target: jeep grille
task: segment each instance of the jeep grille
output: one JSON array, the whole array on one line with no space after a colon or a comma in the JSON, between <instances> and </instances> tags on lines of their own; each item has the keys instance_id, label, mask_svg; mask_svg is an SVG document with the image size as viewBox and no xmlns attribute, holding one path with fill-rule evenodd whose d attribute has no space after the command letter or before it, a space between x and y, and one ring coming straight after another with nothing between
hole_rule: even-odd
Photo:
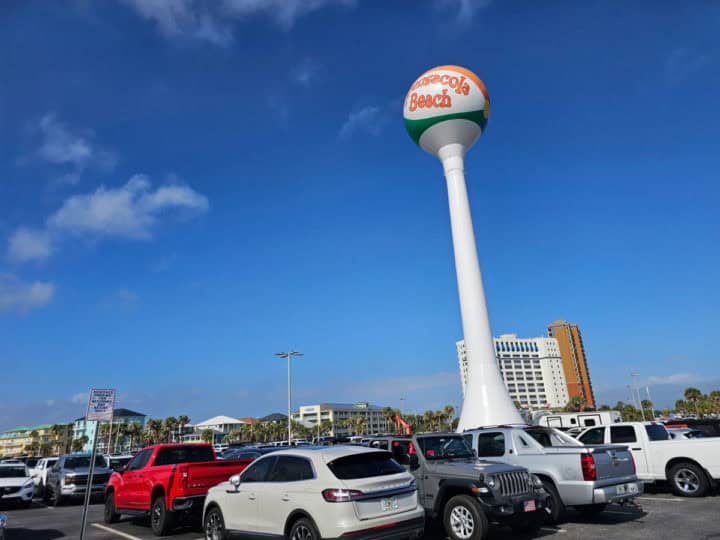
<instances>
[{"instance_id":1,"label":"jeep grille","mask_svg":"<svg viewBox=\"0 0 720 540\"><path fill-rule=\"evenodd\" d=\"M496 488L502 496L510 497L527 494L530 490L530 477L528 472L507 472L495 475L496 481Z\"/></svg>"}]
</instances>

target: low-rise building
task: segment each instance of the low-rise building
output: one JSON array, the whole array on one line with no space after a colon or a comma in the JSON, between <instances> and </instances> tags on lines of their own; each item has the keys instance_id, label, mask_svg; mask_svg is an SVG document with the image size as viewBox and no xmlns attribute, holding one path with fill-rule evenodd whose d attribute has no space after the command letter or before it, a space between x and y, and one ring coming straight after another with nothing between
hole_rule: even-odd
<instances>
[{"instance_id":1,"label":"low-rise building","mask_svg":"<svg viewBox=\"0 0 720 540\"><path fill-rule=\"evenodd\" d=\"M146 415L124 408L118 408L113 411L113 422L100 422L98 438L97 453L107 453L110 449L120 451L129 450L130 438L125 432L128 425L134 423L141 432L145 424ZM79 440L87 436L87 440L83 445L80 451L91 452L96 427L98 423L94 421L86 421L85 417L80 417L73 422L73 440Z\"/></svg>"},{"instance_id":2,"label":"low-rise building","mask_svg":"<svg viewBox=\"0 0 720 540\"><path fill-rule=\"evenodd\" d=\"M383 412L383 407L372 405L367 402L358 402L353 404L341 403L324 403L299 407L299 411L293 414L293 420L300 423L309 428L318 428L318 422L329 421L331 428L331 436L344 436L356 434L366 434L387 433L393 429L390 421ZM365 418L361 427L354 423L357 418Z\"/></svg>"},{"instance_id":3,"label":"low-rise building","mask_svg":"<svg viewBox=\"0 0 720 540\"><path fill-rule=\"evenodd\" d=\"M22 426L12 429L0 434L0 457L27 455L38 455L43 454L48 455L65 451L71 432L71 424L43 424L34 426Z\"/></svg>"}]
</instances>

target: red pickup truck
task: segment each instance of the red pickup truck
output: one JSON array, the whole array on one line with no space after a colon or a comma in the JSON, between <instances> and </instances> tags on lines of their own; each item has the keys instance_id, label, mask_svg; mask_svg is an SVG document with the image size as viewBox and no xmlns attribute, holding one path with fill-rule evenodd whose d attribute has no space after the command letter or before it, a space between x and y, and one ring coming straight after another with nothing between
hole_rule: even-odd
<instances>
[{"instance_id":1,"label":"red pickup truck","mask_svg":"<svg viewBox=\"0 0 720 540\"><path fill-rule=\"evenodd\" d=\"M149 513L152 530L158 536L165 535L182 514L195 514L199 519L208 489L226 480L231 476L242 471L253 460L217 460L212 446L208 444L160 444L147 447L136 454L121 471L112 474L106 487L104 517L106 523L116 522L122 514L144 516Z\"/></svg>"}]
</instances>

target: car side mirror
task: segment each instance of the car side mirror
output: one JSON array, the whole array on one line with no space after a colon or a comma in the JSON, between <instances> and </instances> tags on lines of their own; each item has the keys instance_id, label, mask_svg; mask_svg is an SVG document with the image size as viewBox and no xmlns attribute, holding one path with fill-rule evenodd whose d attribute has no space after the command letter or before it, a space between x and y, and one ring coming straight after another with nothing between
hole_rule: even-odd
<instances>
[{"instance_id":1,"label":"car side mirror","mask_svg":"<svg viewBox=\"0 0 720 540\"><path fill-rule=\"evenodd\" d=\"M241 478L239 474L238 474L231 476L229 480L230 484L234 486L236 490L238 489L241 483Z\"/></svg>"},{"instance_id":2,"label":"car side mirror","mask_svg":"<svg viewBox=\"0 0 720 540\"><path fill-rule=\"evenodd\" d=\"M410 470L415 470L419 468L419 459L417 454L410 454L409 457L409 466Z\"/></svg>"}]
</instances>

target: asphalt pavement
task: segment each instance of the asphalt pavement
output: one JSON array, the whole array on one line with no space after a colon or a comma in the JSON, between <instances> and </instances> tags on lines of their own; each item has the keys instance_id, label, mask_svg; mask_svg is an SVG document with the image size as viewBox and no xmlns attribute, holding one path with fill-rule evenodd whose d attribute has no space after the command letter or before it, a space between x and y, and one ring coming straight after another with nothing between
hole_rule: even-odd
<instances>
[{"instance_id":1,"label":"asphalt pavement","mask_svg":"<svg viewBox=\"0 0 720 540\"><path fill-rule=\"evenodd\" d=\"M512 536L510 529L505 527L492 527L487 540L543 538L556 537L552 540L648 540L720 540L720 520L718 514L720 496L716 495L700 499L678 498L665 491L652 489L637 500L639 507L621 507L613 504L604 512L592 518L585 518L572 511L568 511L567 520L557 527L543 527L537 534ZM8 518L7 540L51 540L68 538L79 539L82 510L82 504L70 504L55 508L36 501L31 509L0 509ZM89 510L86 538L90 540L136 540L155 539L146 520L125 518L118 523L109 526L104 524L102 517L103 504L92 504ZM203 538L202 531L198 526L182 528L165 537L177 540L199 540ZM430 540L444 540L445 536L441 527L430 524L424 537Z\"/></svg>"}]
</instances>

